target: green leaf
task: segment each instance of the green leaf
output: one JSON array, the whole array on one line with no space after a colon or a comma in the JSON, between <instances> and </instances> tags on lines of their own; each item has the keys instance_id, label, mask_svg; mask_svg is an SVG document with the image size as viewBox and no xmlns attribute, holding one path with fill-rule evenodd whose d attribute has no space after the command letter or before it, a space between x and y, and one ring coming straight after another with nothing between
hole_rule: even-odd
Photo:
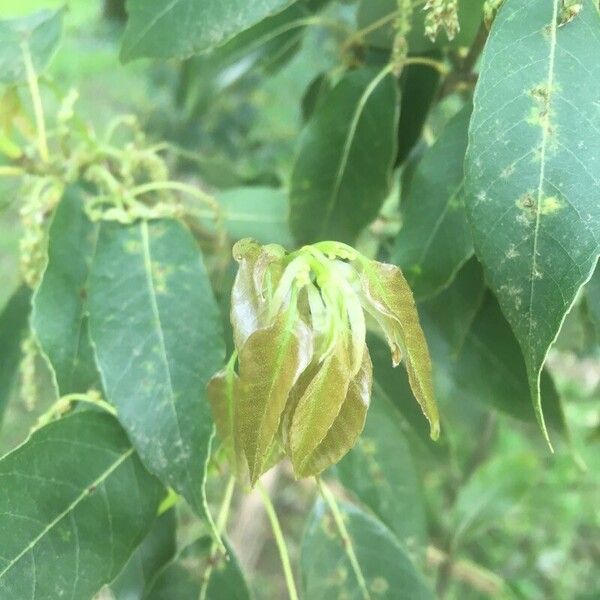
<instances>
[{"instance_id":1,"label":"green leaf","mask_svg":"<svg viewBox=\"0 0 600 600\"><path fill-rule=\"evenodd\" d=\"M204 537L184 548L175 559L166 565L160 572L145 596L143 600L198 600L205 571L210 561L210 553L212 542L209 537ZM252 597L239 564L232 550L228 545L228 560L221 559L214 567L211 573L206 592L206 600L248 600Z\"/></svg>"},{"instance_id":2,"label":"green leaf","mask_svg":"<svg viewBox=\"0 0 600 600\"><path fill-rule=\"evenodd\" d=\"M598 264L591 279L588 282L585 290L586 298L586 304L589 316L595 327L597 340L600 342L600 264Z\"/></svg>"},{"instance_id":3,"label":"green leaf","mask_svg":"<svg viewBox=\"0 0 600 600\"><path fill-rule=\"evenodd\" d=\"M200 3L196 0L154 0L151 4L144 0L129 0L128 5L129 19L122 44L121 59L127 61L140 57L161 58L186 58L215 46L221 45L237 34L247 29L267 17L282 10L291 0L261 0L252 4L238 0L204 0Z\"/></svg>"},{"instance_id":4,"label":"green leaf","mask_svg":"<svg viewBox=\"0 0 600 600\"><path fill-rule=\"evenodd\" d=\"M0 20L0 84L13 84L23 82L26 78L26 69L24 58L26 51L30 54L33 67L36 73L41 73L49 63L59 43L62 31L62 10L56 11L43 10L25 17L4 20Z\"/></svg>"},{"instance_id":5,"label":"green leaf","mask_svg":"<svg viewBox=\"0 0 600 600\"><path fill-rule=\"evenodd\" d=\"M252 333L241 348L239 355L240 387L241 391L238 415L239 436L248 462L251 483L254 484L264 470L265 464L276 436L284 409L291 389L312 358L312 341L310 329L296 316L294 309L288 309L277 314L273 323Z\"/></svg>"},{"instance_id":6,"label":"green leaf","mask_svg":"<svg viewBox=\"0 0 600 600\"><path fill-rule=\"evenodd\" d=\"M289 248L293 246L293 242L288 223L288 215L289 209L286 194L281 188L251 187L242 187L224 191L217 193L217 199L221 207L223 224L233 240L237 240L248 237L255 239L261 244L276 243Z\"/></svg>"},{"instance_id":7,"label":"green leaf","mask_svg":"<svg viewBox=\"0 0 600 600\"><path fill-rule=\"evenodd\" d=\"M77 185L67 189L55 212L50 226L48 244L48 263L41 282L33 297L32 324L41 348L52 368L59 395L86 391L94 385L99 385L89 338L86 311L87 282L91 263L95 251L99 226L90 222L83 208L83 192Z\"/></svg>"},{"instance_id":8,"label":"green leaf","mask_svg":"<svg viewBox=\"0 0 600 600\"><path fill-rule=\"evenodd\" d=\"M422 576L415 568L403 547L389 529L376 519L349 505L343 503L340 508L360 567L372 598L387 598L397 600L432 600L434 596L427 586ZM324 504L319 501L310 515L301 546L301 566L304 596L313 600L335 600L341 597L351 600L364 600L334 521Z\"/></svg>"},{"instance_id":9,"label":"green leaf","mask_svg":"<svg viewBox=\"0 0 600 600\"><path fill-rule=\"evenodd\" d=\"M0 364L0 425L4 411L9 400L18 371L19 364L21 359L21 342L28 328L28 321L31 305L31 292L27 286L22 285L12 295L0 314L0 345L2 357Z\"/></svg>"},{"instance_id":10,"label":"green leaf","mask_svg":"<svg viewBox=\"0 0 600 600\"><path fill-rule=\"evenodd\" d=\"M27 442L0 460L0 477L3 492L0 496L0 529L3 533L0 563L0 595L4 598L27 598L50 600L63 597L91 599L100 588L114 579L152 526L163 490L156 479L147 472L138 459L125 434L112 417L91 410L73 414L34 432Z\"/></svg>"},{"instance_id":11,"label":"green leaf","mask_svg":"<svg viewBox=\"0 0 600 600\"><path fill-rule=\"evenodd\" d=\"M410 551L418 551L423 549L427 541L427 533L423 500L418 477L409 446L403 433L396 409L385 396L376 392L369 410L365 428L356 445L337 466L336 472L345 488L354 493L359 500L372 510L383 523L392 530L404 548Z\"/></svg>"},{"instance_id":12,"label":"green leaf","mask_svg":"<svg viewBox=\"0 0 600 600\"><path fill-rule=\"evenodd\" d=\"M399 96L395 78L385 70L380 71L364 68L347 73L319 104L300 137L298 154L291 177L290 198L291 213L290 220L292 231L301 244L330 238L351 243L362 229L375 218L391 186L392 168L396 153L396 133L398 117Z\"/></svg>"},{"instance_id":13,"label":"green leaf","mask_svg":"<svg viewBox=\"0 0 600 600\"><path fill-rule=\"evenodd\" d=\"M165 220L139 223L126 227L113 223L102 223L89 283L89 310L90 330L107 399L117 407L118 417L126 429L144 464L166 484L183 495L197 512L203 513L203 494L204 468L208 455L213 426L205 391L209 378L223 364L224 352L220 316L201 255L191 234L177 221Z\"/></svg>"},{"instance_id":14,"label":"green leaf","mask_svg":"<svg viewBox=\"0 0 600 600\"><path fill-rule=\"evenodd\" d=\"M403 226L398 235L391 260L403 270L417 300L434 295L450 283L458 270L473 252L472 240L464 206L463 189L463 163L467 145L467 134L471 108L466 105L448 124L437 141L424 155L417 167L401 205Z\"/></svg>"},{"instance_id":15,"label":"green leaf","mask_svg":"<svg viewBox=\"0 0 600 600\"><path fill-rule=\"evenodd\" d=\"M396 367L403 358L411 388L416 399L429 422L432 440L439 437L439 417L434 395L431 360L425 337L420 325L417 309L410 289L400 269L396 266L369 260L362 262L361 283L368 310L379 323L385 334L392 353L392 362Z\"/></svg>"},{"instance_id":16,"label":"green leaf","mask_svg":"<svg viewBox=\"0 0 600 600\"><path fill-rule=\"evenodd\" d=\"M125 567L114 582L109 586L115 600L143 600L146 591L150 586L160 569L174 557L176 550L176 515L174 510L169 510L157 518L151 530L141 544L134 553Z\"/></svg>"},{"instance_id":17,"label":"green leaf","mask_svg":"<svg viewBox=\"0 0 600 600\"><path fill-rule=\"evenodd\" d=\"M590 0L582 2L583 10L569 23L559 27L560 0L506 0L496 18L481 61L481 72L476 90L465 171L467 208L473 232L475 249L485 268L487 281L496 294L523 351L527 367L529 384L537 418L546 436L540 396L540 373L548 352L580 288L591 276L599 254L598 231L600 223L600 206L594 194L600 185L597 160L600 150L600 114L596 102L600 94L600 16L596 4Z\"/></svg>"},{"instance_id":18,"label":"green leaf","mask_svg":"<svg viewBox=\"0 0 600 600\"><path fill-rule=\"evenodd\" d=\"M316 475L337 462L353 447L364 426L371 395L372 375L372 363L365 347L360 370L350 381L349 362L344 350L335 348L317 368L307 371L308 381L299 381L298 399L291 402L295 404L289 432L289 441L292 465L296 476L305 477Z\"/></svg>"}]
</instances>

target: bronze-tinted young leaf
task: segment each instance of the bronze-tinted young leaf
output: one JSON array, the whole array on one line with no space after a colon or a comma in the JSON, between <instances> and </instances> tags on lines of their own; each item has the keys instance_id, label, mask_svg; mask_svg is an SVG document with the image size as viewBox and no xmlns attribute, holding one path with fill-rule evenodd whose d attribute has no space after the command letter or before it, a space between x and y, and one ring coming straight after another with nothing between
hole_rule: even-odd
<instances>
[{"instance_id":1,"label":"bronze-tinted young leaf","mask_svg":"<svg viewBox=\"0 0 600 600\"><path fill-rule=\"evenodd\" d=\"M384 331L392 352L393 361L396 365L403 356L411 387L415 396L430 424L430 436L435 440L439 435L439 417L434 395L431 360L425 337L419 322L418 314L412 293L400 269L396 266L372 261L361 261L361 278L366 307L378 321Z\"/></svg>"},{"instance_id":2,"label":"bronze-tinted young leaf","mask_svg":"<svg viewBox=\"0 0 600 600\"><path fill-rule=\"evenodd\" d=\"M241 476L243 472L244 458L239 438L237 434L238 420L236 416L240 394L240 385L239 378L235 371L226 367L214 375L209 382L207 388L207 395L211 405L213 418L215 422L218 435L226 448L233 471Z\"/></svg>"},{"instance_id":3,"label":"bronze-tinted young leaf","mask_svg":"<svg viewBox=\"0 0 600 600\"><path fill-rule=\"evenodd\" d=\"M337 462L353 448L364 427L371 396L372 378L372 363L367 349L365 347L362 364L359 371L349 384L346 397L336 418L324 438L307 460L300 471L296 471L297 476L306 477L316 475Z\"/></svg>"},{"instance_id":4,"label":"bronze-tinted young leaf","mask_svg":"<svg viewBox=\"0 0 600 600\"><path fill-rule=\"evenodd\" d=\"M306 387L300 398L294 411L289 432L289 452L296 476L303 476L309 469L309 464L315 451L323 441L339 414L347 394L350 380L350 360L343 340L341 338L319 366L317 371Z\"/></svg>"},{"instance_id":5,"label":"bronze-tinted young leaf","mask_svg":"<svg viewBox=\"0 0 600 600\"><path fill-rule=\"evenodd\" d=\"M264 466L277 432L290 390L301 374L310 362L312 355L312 339L310 331L303 321L297 318L293 309L280 312L270 326L258 330L250 335L241 349L239 357L241 390L239 408L239 430L240 440L248 461L251 482L254 483L264 471Z\"/></svg>"}]
</instances>

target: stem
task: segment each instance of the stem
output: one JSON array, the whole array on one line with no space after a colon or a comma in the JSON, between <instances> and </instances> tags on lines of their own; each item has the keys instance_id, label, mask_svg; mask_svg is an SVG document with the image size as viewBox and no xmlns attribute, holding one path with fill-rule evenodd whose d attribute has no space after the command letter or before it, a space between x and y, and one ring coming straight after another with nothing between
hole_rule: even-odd
<instances>
[{"instance_id":1,"label":"stem","mask_svg":"<svg viewBox=\"0 0 600 600\"><path fill-rule=\"evenodd\" d=\"M8 166L0 166L0 177L17 177L25 174L25 172L22 168L18 167Z\"/></svg>"},{"instance_id":2,"label":"stem","mask_svg":"<svg viewBox=\"0 0 600 600\"><path fill-rule=\"evenodd\" d=\"M260 482L257 482L257 489L260 495L271 525L272 531L277 544L284 573L290 600L298 600L298 595L295 584L293 574L285 540L274 508L268 494Z\"/></svg>"},{"instance_id":3,"label":"stem","mask_svg":"<svg viewBox=\"0 0 600 600\"><path fill-rule=\"evenodd\" d=\"M339 507L333 494L319 477L315 478L320 494L327 504L331 512L341 537L343 544L346 553L359 585L364 600L371 600L365 579L357 557L355 553L351 538L345 524Z\"/></svg>"},{"instance_id":4,"label":"stem","mask_svg":"<svg viewBox=\"0 0 600 600\"><path fill-rule=\"evenodd\" d=\"M161 181L157 182L152 182L137 186L131 190L131 195L135 197L149 192L170 190L182 192L194 197L210 207L218 215L220 211L220 207L215 198L193 186L181 182L173 181Z\"/></svg>"},{"instance_id":5,"label":"stem","mask_svg":"<svg viewBox=\"0 0 600 600\"><path fill-rule=\"evenodd\" d=\"M38 148L41 160L44 162L49 162L49 152L47 142L46 130L42 102L38 82L37 74L36 74L28 44L25 41L22 45L23 60L25 65L28 85L31 95L35 118L38 138Z\"/></svg>"},{"instance_id":6,"label":"stem","mask_svg":"<svg viewBox=\"0 0 600 600\"><path fill-rule=\"evenodd\" d=\"M227 485L219 511L216 523L216 528L219 538L225 529L231 506L235 484L235 479L232 475L228 481ZM209 563L203 575L203 579L199 597L199 600L205 600L210 579L219 554L219 553L226 554L226 550L223 545L215 540L212 545Z\"/></svg>"},{"instance_id":7,"label":"stem","mask_svg":"<svg viewBox=\"0 0 600 600\"><path fill-rule=\"evenodd\" d=\"M411 65L422 65L429 66L433 68L438 71L442 75L447 75L449 71L445 64L440 61L433 59L425 57L409 57L402 61L402 66Z\"/></svg>"}]
</instances>

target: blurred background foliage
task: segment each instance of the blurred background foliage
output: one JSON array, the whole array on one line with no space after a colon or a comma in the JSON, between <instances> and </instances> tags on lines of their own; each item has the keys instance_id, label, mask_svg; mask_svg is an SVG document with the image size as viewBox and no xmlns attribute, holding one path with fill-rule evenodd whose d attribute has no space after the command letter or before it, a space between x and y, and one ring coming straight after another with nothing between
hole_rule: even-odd
<instances>
[{"instance_id":1,"label":"blurred background foliage","mask_svg":"<svg viewBox=\"0 0 600 600\"><path fill-rule=\"evenodd\" d=\"M600 599L600 354L592 323L598 307L590 293L574 306L550 355L549 367L564 404L572 440L558 445L551 456L533 422L525 423L472 400L473 392L459 386L440 369L437 374L445 433L441 446L433 449L411 429L406 432L407 443L384 449L382 464L399 477L410 477L403 466L403 452L414 456L425 505L421 517L400 504L401 490L388 500L378 497L380 517L391 527L406 514L413 525L422 517L428 540L425 572L436 583L439 595L457 599L496 598L557 599ZM210 53L181 62L157 63L145 60L120 65L118 55L123 26L122 2L73 0L68 5L62 46L47 75L61 90L79 89L79 112L100 129L117 113L135 113L152 139L170 141L180 149L175 167L180 177L199 182L233 210L268 216L250 232L261 241L290 242L279 187L287 183L301 126L335 78L337 68L361 55L361 60L378 62L378 54L390 46L390 35L383 26L368 35L366 48L342 47L347 37L342 29L368 26L389 12L385 2L334 2L322 13L322 25L290 30L257 45L242 35ZM284 585L268 525L253 496L239 498L230 531L242 563L249 568L257 599L284 598ZM404 185L410 178L415 156L435 141L445 123L463 106L460 92L451 94L430 113L420 111L439 84L434 71L408 68L402 80L415 113L402 116L415 126L414 138L422 140L403 165ZM293 560L299 557L305 519L315 495L312 484L294 482L285 467L269 474L268 483L280 513ZM0 192L0 306L5 303L18 284L19 195L5 181ZM19 443L52 397L43 365L39 365L38 398L33 406L15 390L5 417L0 444L3 453ZM63 4L54 0L1 0L0 19ZM326 2L306 0L273 17L281 22L310 16ZM397 229L400 186L396 186L382 213L390 217L378 226ZM337 467L342 482L362 465L356 455ZM194 539L194 521L182 513L179 536ZM375 403L401 389L402 382L390 380L388 390L376 390ZM457 44L470 44L478 27L467 23ZM462 380L481 377L475 363L463 365ZM365 462L377 448L368 446L370 421L361 448ZM420 52L436 55L437 49L423 38L416 41ZM375 243L368 233L359 241L366 249ZM236 193L241 186L254 186L254 195ZM399 152L405 160L414 141ZM428 329L428 340L435 346L435 333ZM230 234L236 237L236 223L230 223ZM366 490L362 502L376 491ZM419 119L426 120L422 137Z\"/></svg>"}]
</instances>

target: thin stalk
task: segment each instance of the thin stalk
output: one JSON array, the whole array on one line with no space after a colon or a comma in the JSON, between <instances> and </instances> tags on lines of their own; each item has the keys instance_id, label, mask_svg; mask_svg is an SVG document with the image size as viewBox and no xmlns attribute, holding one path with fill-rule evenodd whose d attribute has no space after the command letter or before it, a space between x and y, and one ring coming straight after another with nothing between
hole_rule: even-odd
<instances>
[{"instance_id":1,"label":"thin stalk","mask_svg":"<svg viewBox=\"0 0 600 600\"><path fill-rule=\"evenodd\" d=\"M433 59L425 57L409 57L402 61L402 66L411 65L418 65L418 64L432 67L436 70L442 75L447 75L449 71L445 64L440 61Z\"/></svg>"},{"instance_id":2,"label":"thin stalk","mask_svg":"<svg viewBox=\"0 0 600 600\"><path fill-rule=\"evenodd\" d=\"M210 195L193 186L181 182L173 181L160 181L139 185L132 189L130 193L133 197L156 191L164 191L168 190L181 192L194 197L210 207L215 213L219 214L220 207L217 201Z\"/></svg>"},{"instance_id":3,"label":"thin stalk","mask_svg":"<svg viewBox=\"0 0 600 600\"><path fill-rule=\"evenodd\" d=\"M346 553L358 583L364 600L371 600L365 579L353 546L351 538L345 524L339 507L333 494L319 477L315 478L320 493L322 497L327 504L331 512L339 532Z\"/></svg>"},{"instance_id":4,"label":"thin stalk","mask_svg":"<svg viewBox=\"0 0 600 600\"><path fill-rule=\"evenodd\" d=\"M21 176L25 174L25 172L22 168L18 167L8 166L0 166L0 177L16 177Z\"/></svg>"},{"instance_id":5,"label":"thin stalk","mask_svg":"<svg viewBox=\"0 0 600 600\"><path fill-rule=\"evenodd\" d=\"M227 485L219 511L216 523L216 530L219 537L224 532L230 511L233 494L235 487L235 479L232 475L228 481ZM203 579L199 597L199 600L206 600L206 596L211 575L218 558L219 553L223 554L224 545L220 544L215 540L212 545L209 563L203 575Z\"/></svg>"},{"instance_id":6,"label":"thin stalk","mask_svg":"<svg viewBox=\"0 0 600 600\"><path fill-rule=\"evenodd\" d=\"M38 140L38 148L41 160L44 162L49 162L49 153L47 141L45 122L43 108L38 82L38 78L34 66L28 44L25 41L22 45L22 50L23 58L26 70L27 81L32 100L32 103L35 117Z\"/></svg>"},{"instance_id":7,"label":"thin stalk","mask_svg":"<svg viewBox=\"0 0 600 600\"><path fill-rule=\"evenodd\" d=\"M298 600L298 595L291 566L289 555L285 541L277 515L268 494L259 481L256 488L261 498L271 525L272 531L277 544L284 573L289 596L290 600Z\"/></svg>"}]
</instances>

